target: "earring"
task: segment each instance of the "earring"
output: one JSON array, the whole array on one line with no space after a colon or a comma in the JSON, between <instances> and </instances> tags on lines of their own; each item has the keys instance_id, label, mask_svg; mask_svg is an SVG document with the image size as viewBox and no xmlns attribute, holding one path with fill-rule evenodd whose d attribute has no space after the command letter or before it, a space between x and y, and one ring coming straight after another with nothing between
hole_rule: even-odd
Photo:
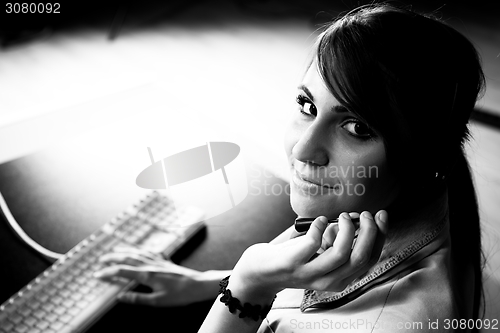
<instances>
[{"instance_id":1,"label":"earring","mask_svg":"<svg viewBox=\"0 0 500 333\"><path fill-rule=\"evenodd\" d=\"M441 174L438 172L435 173L435 178L439 180L443 180L447 177L446 176L445 174Z\"/></svg>"}]
</instances>

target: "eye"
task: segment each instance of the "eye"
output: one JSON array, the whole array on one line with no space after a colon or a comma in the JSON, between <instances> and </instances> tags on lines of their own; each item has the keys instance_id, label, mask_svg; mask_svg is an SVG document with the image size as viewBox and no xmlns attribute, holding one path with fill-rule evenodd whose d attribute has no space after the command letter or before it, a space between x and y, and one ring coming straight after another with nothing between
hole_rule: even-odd
<instances>
[{"instance_id":1,"label":"eye","mask_svg":"<svg viewBox=\"0 0 500 333\"><path fill-rule=\"evenodd\" d=\"M359 138L366 139L373 138L371 137L375 136L372 130L365 124L360 121L356 120L351 120L341 126L347 130L349 134Z\"/></svg>"},{"instance_id":2,"label":"eye","mask_svg":"<svg viewBox=\"0 0 500 333\"><path fill-rule=\"evenodd\" d=\"M302 95L298 95L296 98L296 102L299 104L301 113L307 116L312 116L316 117L317 114L317 110L313 103L306 97Z\"/></svg>"}]
</instances>

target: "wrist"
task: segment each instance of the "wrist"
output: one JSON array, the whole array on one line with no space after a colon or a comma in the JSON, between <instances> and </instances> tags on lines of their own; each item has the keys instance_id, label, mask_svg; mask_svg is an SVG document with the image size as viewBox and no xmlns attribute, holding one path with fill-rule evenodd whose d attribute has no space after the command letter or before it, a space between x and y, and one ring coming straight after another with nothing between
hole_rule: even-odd
<instances>
[{"instance_id":1,"label":"wrist","mask_svg":"<svg viewBox=\"0 0 500 333\"><path fill-rule=\"evenodd\" d=\"M265 288L261 285L253 284L247 281L242 279L237 275L231 275L231 278L229 279L227 289L230 289L234 297L236 297L241 300L242 303L249 302L247 303L265 305L270 304L274 300L275 296L279 290L275 290L270 288Z\"/></svg>"},{"instance_id":2,"label":"wrist","mask_svg":"<svg viewBox=\"0 0 500 333\"><path fill-rule=\"evenodd\" d=\"M238 297L234 296L233 293L229 287L229 280L230 276L228 276L221 280L219 284L220 287L219 294L221 294L220 302L224 303L228 308L230 313L236 314L239 312L238 317L243 318L248 317L256 321L264 319L269 312L276 297L275 294L269 302L267 293L260 293L256 295L255 293L248 293L248 288L238 288L238 282L232 284L233 288L236 286ZM241 295L243 295L244 301L241 300ZM260 303L265 301L265 304ZM252 303L249 302L250 299Z\"/></svg>"},{"instance_id":3,"label":"wrist","mask_svg":"<svg viewBox=\"0 0 500 333\"><path fill-rule=\"evenodd\" d=\"M219 282L226 276L231 274L231 270L208 270L200 273L196 278L202 286L203 292L207 299L212 299L218 296L219 290Z\"/></svg>"}]
</instances>

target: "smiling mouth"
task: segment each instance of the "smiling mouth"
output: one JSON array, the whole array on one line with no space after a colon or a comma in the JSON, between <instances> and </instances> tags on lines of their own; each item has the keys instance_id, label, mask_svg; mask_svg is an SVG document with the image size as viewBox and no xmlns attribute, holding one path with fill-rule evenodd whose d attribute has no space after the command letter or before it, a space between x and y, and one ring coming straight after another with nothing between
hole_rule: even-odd
<instances>
[{"instance_id":1,"label":"smiling mouth","mask_svg":"<svg viewBox=\"0 0 500 333\"><path fill-rule=\"evenodd\" d=\"M310 180L301 175L298 171L294 170L294 173L292 179L293 183L297 186L302 190L310 194L327 194L327 193L335 190L339 186L331 186L326 184L322 184L317 181Z\"/></svg>"}]
</instances>

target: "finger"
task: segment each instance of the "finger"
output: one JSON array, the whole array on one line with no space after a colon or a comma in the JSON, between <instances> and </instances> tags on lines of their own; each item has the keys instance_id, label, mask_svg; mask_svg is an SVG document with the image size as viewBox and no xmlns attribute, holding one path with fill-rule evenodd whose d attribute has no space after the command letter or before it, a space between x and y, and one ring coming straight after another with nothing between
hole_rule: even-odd
<instances>
[{"instance_id":1,"label":"finger","mask_svg":"<svg viewBox=\"0 0 500 333\"><path fill-rule=\"evenodd\" d=\"M289 239L291 239L302 236L306 234L306 232L299 232L294 229L293 229L290 235Z\"/></svg>"},{"instance_id":2,"label":"finger","mask_svg":"<svg viewBox=\"0 0 500 333\"><path fill-rule=\"evenodd\" d=\"M106 267L94 273L94 277L101 279L108 280L114 277L121 277L133 280L145 285L151 285L152 283L151 279L152 279L154 275L154 271L151 270L151 267L138 267L122 265L116 265L112 266Z\"/></svg>"},{"instance_id":3,"label":"finger","mask_svg":"<svg viewBox=\"0 0 500 333\"><path fill-rule=\"evenodd\" d=\"M374 247L377 237L378 233L378 227L373 218L371 213L364 211L360 217L360 226L358 236L355 244L352 251L348 265L354 271L358 270L368 264L372 258L372 251ZM346 269L350 269L347 266Z\"/></svg>"},{"instance_id":4,"label":"finger","mask_svg":"<svg viewBox=\"0 0 500 333\"><path fill-rule=\"evenodd\" d=\"M381 210L377 212L375 220L376 223L384 237L384 238L387 236L388 232L389 225L388 224L388 214L385 210Z\"/></svg>"},{"instance_id":5,"label":"finger","mask_svg":"<svg viewBox=\"0 0 500 333\"><path fill-rule=\"evenodd\" d=\"M326 250L327 249L331 247L332 247L338 233L338 223L332 223L327 226L327 227L323 235L322 249Z\"/></svg>"},{"instance_id":6,"label":"finger","mask_svg":"<svg viewBox=\"0 0 500 333\"><path fill-rule=\"evenodd\" d=\"M157 306L159 305L159 300L161 295L158 293L144 293L129 291L120 293L117 297L118 301L125 303L138 305Z\"/></svg>"},{"instance_id":7,"label":"finger","mask_svg":"<svg viewBox=\"0 0 500 333\"><path fill-rule=\"evenodd\" d=\"M338 232L338 223L330 223L327 228L323 236L323 241L322 248L325 249L332 246ZM356 212L350 212L349 215L351 219L351 221L355 218L359 218L360 214ZM358 228L358 224L355 224L356 228Z\"/></svg>"},{"instance_id":8,"label":"finger","mask_svg":"<svg viewBox=\"0 0 500 333\"><path fill-rule=\"evenodd\" d=\"M355 231L355 227L351 221L349 214L343 212L339 217L338 228L339 230L333 243L333 246L329 248L322 254L308 264L306 269L310 269L312 273L316 275L325 274L344 264L349 258L354 237Z\"/></svg>"},{"instance_id":9,"label":"finger","mask_svg":"<svg viewBox=\"0 0 500 333\"><path fill-rule=\"evenodd\" d=\"M123 253L112 252L105 254L99 258L99 262L106 264L122 264L132 266L140 266L146 264L150 264L153 262L150 260L148 260L136 254L121 252Z\"/></svg>"},{"instance_id":10,"label":"finger","mask_svg":"<svg viewBox=\"0 0 500 333\"><path fill-rule=\"evenodd\" d=\"M354 267L361 267L366 265L370 266L374 264L379 258L383 248L388 229L387 218L387 211L379 211L373 220L372 215L368 212L363 212L362 216L360 219L360 229L358 237L351 256L350 264Z\"/></svg>"},{"instance_id":11,"label":"finger","mask_svg":"<svg viewBox=\"0 0 500 333\"><path fill-rule=\"evenodd\" d=\"M321 246L323 238L323 234L328 225L328 221L326 217L320 216L313 221L308 231L303 239L309 251L311 251L310 255L313 255Z\"/></svg>"},{"instance_id":12,"label":"finger","mask_svg":"<svg viewBox=\"0 0 500 333\"><path fill-rule=\"evenodd\" d=\"M348 263L339 268L324 278L332 280L340 281L340 283L346 285L368 271L378 260L383 249L388 229L388 216L386 211L379 211L373 220L371 213L365 212L360 216L360 229L358 239L353 249L351 257Z\"/></svg>"},{"instance_id":13,"label":"finger","mask_svg":"<svg viewBox=\"0 0 500 333\"><path fill-rule=\"evenodd\" d=\"M376 241L374 247L374 255L377 260L378 261L383 250L388 232L389 228L388 219L388 213L384 210L378 211L375 217L375 221L378 227L378 233Z\"/></svg>"},{"instance_id":14,"label":"finger","mask_svg":"<svg viewBox=\"0 0 500 333\"><path fill-rule=\"evenodd\" d=\"M134 254L150 260L157 260L162 258L160 255L155 253L131 246L123 245L124 246L119 246L115 247L113 252L120 253L125 253Z\"/></svg>"}]
</instances>

